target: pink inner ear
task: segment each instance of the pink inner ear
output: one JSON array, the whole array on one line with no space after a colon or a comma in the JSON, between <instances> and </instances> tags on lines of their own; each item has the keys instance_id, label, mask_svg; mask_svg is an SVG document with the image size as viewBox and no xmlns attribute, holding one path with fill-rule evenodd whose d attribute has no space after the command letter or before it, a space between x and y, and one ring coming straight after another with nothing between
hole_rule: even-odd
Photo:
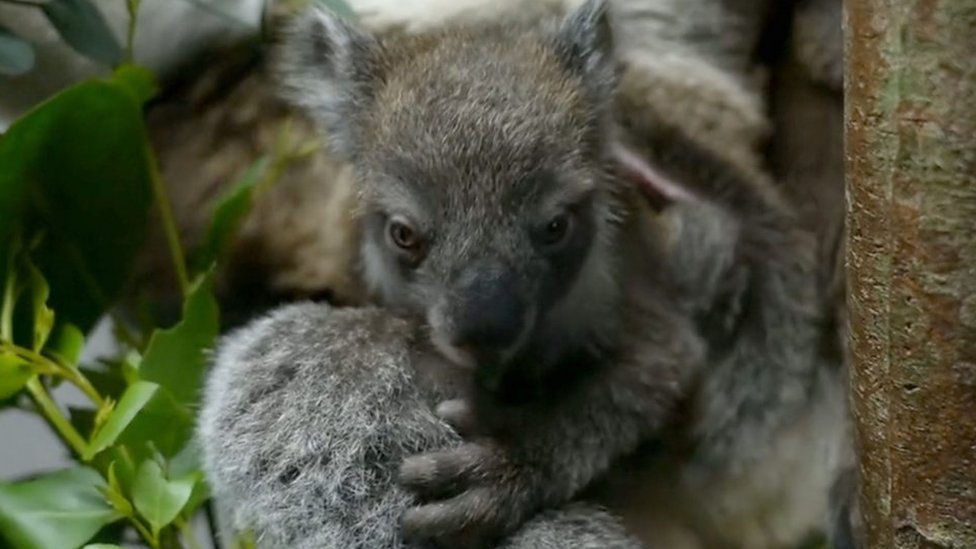
<instances>
[{"instance_id":1,"label":"pink inner ear","mask_svg":"<svg viewBox=\"0 0 976 549\"><path fill-rule=\"evenodd\" d=\"M678 183L656 169L637 154L618 143L612 148L612 153L622 170L623 175L636 184L652 203L662 206L669 202L698 200L696 196Z\"/></svg>"}]
</instances>

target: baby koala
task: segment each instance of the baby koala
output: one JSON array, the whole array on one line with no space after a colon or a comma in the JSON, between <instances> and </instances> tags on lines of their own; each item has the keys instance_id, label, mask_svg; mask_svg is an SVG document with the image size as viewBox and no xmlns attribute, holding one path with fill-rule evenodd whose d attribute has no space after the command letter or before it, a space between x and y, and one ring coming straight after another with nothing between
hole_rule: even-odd
<instances>
[{"instance_id":1,"label":"baby koala","mask_svg":"<svg viewBox=\"0 0 976 549\"><path fill-rule=\"evenodd\" d=\"M792 213L766 181L747 178L670 125L621 107L629 96L620 87L607 6L603 0L589 0L563 18L461 26L412 35L372 36L318 8L295 20L280 50L280 66L288 97L321 121L335 152L352 164L359 184L362 232L362 272L383 308L367 313L278 313L231 336L217 356L200 428L218 500L267 483L302 488L300 509L272 524L249 504L238 508L275 540L317 539L330 547L383 547L401 542L386 519L399 508L406 539L452 547L517 546L539 526L553 547L590 547L579 540L598 531L593 547L634 547L636 543L605 515L586 507L584 519L566 519L566 503L676 423L694 448L689 465L738 471L762 460L770 439L807 407L816 391L821 313L815 306L811 244L796 228ZM364 449L365 470L341 469L331 481L324 476L339 456ZM279 525L331 520L334 526L309 534ZM262 458L252 458L243 443L260 444L264 438ZM329 507L308 507L310 487ZM338 484L357 477L354 493L343 495ZM285 413L287 406L305 406L306 414ZM432 403L453 430L429 413ZM365 419L359 422L338 421L344 413ZM376 507L348 504L360 496ZM553 528L553 524L577 524L582 530Z\"/></svg>"}]
</instances>

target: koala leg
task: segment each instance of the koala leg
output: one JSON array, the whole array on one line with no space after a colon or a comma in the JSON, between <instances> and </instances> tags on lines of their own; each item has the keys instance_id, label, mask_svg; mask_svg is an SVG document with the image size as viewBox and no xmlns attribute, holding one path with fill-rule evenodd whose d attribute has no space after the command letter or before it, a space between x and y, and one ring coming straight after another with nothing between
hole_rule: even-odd
<instances>
[{"instance_id":1,"label":"koala leg","mask_svg":"<svg viewBox=\"0 0 976 549\"><path fill-rule=\"evenodd\" d=\"M204 464L217 503L235 530L251 530L261 548L330 549L423 547L402 541L399 526L400 514L415 502L395 481L399 465L408 456L458 443L460 438L431 411L434 390L426 387L411 365L411 325L377 308L341 309L307 303L282 307L227 335L217 349L205 391L198 433ZM595 507L577 504L544 512L501 545L506 549L586 548L640 549L613 517Z\"/></svg>"}]
</instances>

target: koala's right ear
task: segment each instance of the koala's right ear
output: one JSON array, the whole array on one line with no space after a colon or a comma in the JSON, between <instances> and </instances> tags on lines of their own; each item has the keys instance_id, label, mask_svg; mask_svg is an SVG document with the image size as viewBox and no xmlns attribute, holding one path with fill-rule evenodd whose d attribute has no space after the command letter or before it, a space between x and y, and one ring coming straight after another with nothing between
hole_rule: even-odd
<instances>
[{"instance_id":1,"label":"koala's right ear","mask_svg":"<svg viewBox=\"0 0 976 549\"><path fill-rule=\"evenodd\" d=\"M352 26L324 7L313 6L296 16L286 27L276 48L274 65L282 94L287 101L304 110L320 124L327 135L333 151L350 159L356 148L357 119L368 103L373 91L372 87L379 77L377 59L380 52L380 44L374 36Z\"/></svg>"}]
</instances>

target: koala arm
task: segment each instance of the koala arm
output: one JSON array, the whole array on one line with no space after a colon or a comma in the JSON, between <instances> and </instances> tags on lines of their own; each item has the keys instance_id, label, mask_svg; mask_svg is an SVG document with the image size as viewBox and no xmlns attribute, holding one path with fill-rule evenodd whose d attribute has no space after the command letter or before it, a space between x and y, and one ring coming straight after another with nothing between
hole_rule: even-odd
<instances>
[{"instance_id":1,"label":"koala arm","mask_svg":"<svg viewBox=\"0 0 976 549\"><path fill-rule=\"evenodd\" d=\"M459 444L459 437L432 412L429 403L437 396L434 389L422 386L411 365L411 326L379 309L338 309L308 303L282 307L226 336L216 351L204 395L198 432L206 472L218 505L228 514L234 530L252 530L261 548L331 549L424 547L403 542L398 525L401 513L416 502L395 481L397 467L406 456ZM507 549L579 547L585 549L637 549L641 546L627 535L611 515L582 503L543 512L500 546Z\"/></svg>"},{"instance_id":2,"label":"koala arm","mask_svg":"<svg viewBox=\"0 0 976 549\"><path fill-rule=\"evenodd\" d=\"M642 335L628 338L633 344L578 382L552 391L553 395L516 405L478 405L477 396L437 408L440 413L466 435L466 441L458 446L409 458L401 468L401 482L428 500L437 500L414 508L404 516L404 529L419 538L451 542L453 536L490 541L495 534L511 532L540 509L562 505L607 471L620 457L629 454L661 428L686 390L689 381L704 360L704 346L683 317L642 310L636 314L647 314L656 320L642 323ZM647 296L629 295L629 306L637 309L659 307L661 303Z\"/></svg>"},{"instance_id":3,"label":"koala arm","mask_svg":"<svg viewBox=\"0 0 976 549\"><path fill-rule=\"evenodd\" d=\"M216 498L236 529L253 529L260 547L335 548L402 546L396 526L400 510L411 502L410 495L394 486L390 470L404 456L432 447L441 447L456 443L456 436L432 414L406 367L408 326L372 309L341 311L320 305L302 304L280 308L227 335L216 351L203 398L198 435L203 452L204 467Z\"/></svg>"}]
</instances>

